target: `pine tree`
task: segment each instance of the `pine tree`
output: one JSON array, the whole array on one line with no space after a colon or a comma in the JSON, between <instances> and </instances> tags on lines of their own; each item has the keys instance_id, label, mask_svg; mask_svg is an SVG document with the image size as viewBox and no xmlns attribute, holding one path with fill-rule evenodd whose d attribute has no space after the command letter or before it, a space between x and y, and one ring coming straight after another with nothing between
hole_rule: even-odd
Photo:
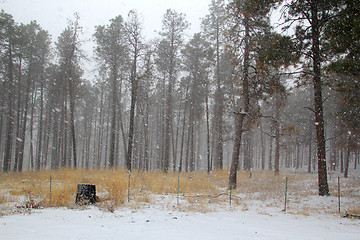
<instances>
[{"instance_id":1,"label":"pine tree","mask_svg":"<svg viewBox=\"0 0 360 240\"><path fill-rule=\"evenodd\" d=\"M229 178L229 186L231 189L236 188L237 180L237 174L242 136L246 125L250 125L251 120L249 117L255 106L250 106L250 77L251 61L255 60L250 58L255 49L257 33L265 30L269 23L269 19L267 15L269 12L273 1L251 0L237 0L231 2L228 7L231 18L229 34L228 33L231 43L231 50L234 57L233 62L237 63L241 50L242 59L241 68L242 106L235 113L235 128L234 143Z\"/></svg>"},{"instance_id":2,"label":"pine tree","mask_svg":"<svg viewBox=\"0 0 360 240\"><path fill-rule=\"evenodd\" d=\"M180 14L173 10L168 9L163 17L162 26L162 31L159 33L162 38L160 44L161 44L158 48L161 52L158 53L162 55L158 62L162 66L162 70L164 70L164 78L167 82L166 98L165 117L164 115L165 120L164 145L163 168L164 172L168 172L170 168L170 153L172 140L173 122L173 94L174 87L176 83L176 78L179 65L179 59L178 55L180 50L180 48L183 44L183 37L184 31L188 28L189 24L185 19L185 15L180 13Z\"/></svg>"},{"instance_id":3,"label":"pine tree","mask_svg":"<svg viewBox=\"0 0 360 240\"><path fill-rule=\"evenodd\" d=\"M106 26L97 26L94 36L97 44L96 50L96 54L103 67L105 73L109 80L111 88L111 115L110 138L109 167L115 167L115 147L117 127L117 116L121 115L122 110L118 108L120 101L118 94L119 89L121 89L121 82L118 81L123 78L119 75L125 67L127 62L128 50L126 43L126 33L123 19L120 15L115 18L110 20L110 24Z\"/></svg>"},{"instance_id":4,"label":"pine tree","mask_svg":"<svg viewBox=\"0 0 360 240\"><path fill-rule=\"evenodd\" d=\"M329 195L329 189L327 179L326 159L325 136L325 127L323 105L323 81L322 76L323 70L321 65L325 61L324 56L326 56L325 52L323 52L324 40L323 36L325 27L329 22L338 7L338 1L312 0L308 1L302 0L297 0L290 3L286 3L284 8L286 11L285 22L288 23L287 27L289 27L295 23L297 23L295 36L302 48L302 52L304 61L304 69L310 69L311 73L310 75L304 74L313 80L312 81L314 92L314 106L316 133L317 145L318 173L318 181L319 195L324 196Z\"/></svg>"}]
</instances>

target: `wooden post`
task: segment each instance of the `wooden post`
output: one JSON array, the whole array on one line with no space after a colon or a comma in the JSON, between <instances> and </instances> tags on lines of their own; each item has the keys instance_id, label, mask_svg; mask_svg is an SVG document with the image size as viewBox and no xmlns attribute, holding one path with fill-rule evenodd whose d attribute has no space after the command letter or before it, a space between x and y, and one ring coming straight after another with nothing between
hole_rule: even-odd
<instances>
[{"instance_id":1,"label":"wooden post","mask_svg":"<svg viewBox=\"0 0 360 240\"><path fill-rule=\"evenodd\" d=\"M286 181L285 192L285 197L284 208L284 212L286 212L287 204L287 198L288 184L288 177L286 177Z\"/></svg>"},{"instance_id":2,"label":"wooden post","mask_svg":"<svg viewBox=\"0 0 360 240\"><path fill-rule=\"evenodd\" d=\"M76 203L81 205L92 204L96 202L96 189L95 185L91 184L78 184L77 186Z\"/></svg>"},{"instance_id":3,"label":"wooden post","mask_svg":"<svg viewBox=\"0 0 360 240\"><path fill-rule=\"evenodd\" d=\"M177 206L179 206L179 190L180 176L180 168L179 166L178 175L177 190Z\"/></svg>"},{"instance_id":4,"label":"wooden post","mask_svg":"<svg viewBox=\"0 0 360 240\"><path fill-rule=\"evenodd\" d=\"M51 206L52 198L52 177L50 174L50 187L49 192L50 190L49 195L49 206Z\"/></svg>"},{"instance_id":5,"label":"wooden post","mask_svg":"<svg viewBox=\"0 0 360 240\"><path fill-rule=\"evenodd\" d=\"M338 210L340 214L341 212L341 206L340 191L340 177L338 177Z\"/></svg>"},{"instance_id":6,"label":"wooden post","mask_svg":"<svg viewBox=\"0 0 360 240\"><path fill-rule=\"evenodd\" d=\"M128 202L130 202L130 181L131 173L129 169L128 172L128 200L127 198Z\"/></svg>"},{"instance_id":7,"label":"wooden post","mask_svg":"<svg viewBox=\"0 0 360 240\"><path fill-rule=\"evenodd\" d=\"M230 207L231 209L232 201L232 187L231 183L229 188L230 192L230 195L229 193L230 201Z\"/></svg>"}]
</instances>

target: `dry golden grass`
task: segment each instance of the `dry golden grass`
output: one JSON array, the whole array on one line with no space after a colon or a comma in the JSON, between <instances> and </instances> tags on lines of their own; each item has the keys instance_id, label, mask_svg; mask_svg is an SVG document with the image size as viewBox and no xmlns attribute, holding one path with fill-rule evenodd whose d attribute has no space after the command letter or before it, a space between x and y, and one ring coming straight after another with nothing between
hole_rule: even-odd
<instances>
[{"instance_id":1,"label":"dry golden grass","mask_svg":"<svg viewBox=\"0 0 360 240\"><path fill-rule=\"evenodd\" d=\"M47 171L0 174L0 199L0 203L17 202L22 198L25 206L29 205L46 207L51 206L58 207L62 206L71 207L75 205L76 188L78 183L86 183L95 184L99 201L98 206L112 212L118 206L122 205L132 208L138 208L145 205L154 204L170 207L177 206L179 210L206 212L219 206L228 206L230 193L228 189L228 169L215 171L210 174L204 171L185 173L170 172L166 174L159 171L151 171L147 172L133 171L130 177L126 169L100 170L63 169L55 171ZM291 213L307 215L311 212L322 211L331 214L336 213L337 205L336 198L332 199L329 204L334 205L330 208L326 205L318 206L311 206L311 199L317 196L317 174L300 174L282 173L276 177L272 171L253 171L250 178L250 172L238 171L238 187L232 191L232 205L245 211L251 208L255 200L261 208L282 208L284 202L285 178L288 177L288 208ZM342 179L342 189L341 196L350 199L341 209L356 213L360 212L359 206L360 198L360 178L353 177L346 179ZM330 192L332 196L337 196L337 180L333 179L329 181ZM179 177L179 194L181 203L177 205L178 179ZM50 200L50 175L51 177L51 203ZM130 178L130 192L127 191Z\"/></svg>"}]
</instances>

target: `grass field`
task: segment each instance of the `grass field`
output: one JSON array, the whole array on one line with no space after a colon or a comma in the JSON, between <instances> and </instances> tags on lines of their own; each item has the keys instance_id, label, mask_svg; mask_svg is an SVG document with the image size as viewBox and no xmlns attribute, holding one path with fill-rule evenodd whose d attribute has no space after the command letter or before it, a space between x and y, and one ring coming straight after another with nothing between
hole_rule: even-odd
<instances>
[{"instance_id":1,"label":"grass field","mask_svg":"<svg viewBox=\"0 0 360 240\"><path fill-rule=\"evenodd\" d=\"M276 177L272 171L255 171L251 172L238 172L238 187L230 193L228 189L228 170L215 171L209 174L204 171L180 174L173 172L165 173L158 171L143 172L133 171L131 175L124 169L108 170L83 170L63 169L55 171L49 171L14 173L0 174L0 214L7 214L33 208L54 207L76 207L75 202L76 188L78 183L95 183L99 202L95 204L107 211L113 211L118 207L138 208L155 205L167 208L177 208L184 211L197 211L201 212L214 211L220 208L239 208L245 211L251 208L256 208L260 213L268 214L276 208L279 212L285 208L285 179L288 178L287 211L294 214L310 215L319 213L338 214L338 177L329 178L330 197L320 197L317 193L317 175L301 173L282 173ZM341 178L341 212L347 211L354 213L360 213L360 177L350 177L346 179Z\"/></svg>"}]
</instances>

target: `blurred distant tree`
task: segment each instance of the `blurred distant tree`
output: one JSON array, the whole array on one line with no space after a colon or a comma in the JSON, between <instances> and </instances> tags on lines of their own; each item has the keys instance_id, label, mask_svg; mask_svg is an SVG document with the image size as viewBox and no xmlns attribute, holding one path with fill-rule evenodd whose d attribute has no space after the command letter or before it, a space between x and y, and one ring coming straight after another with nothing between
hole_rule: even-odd
<instances>
[{"instance_id":1,"label":"blurred distant tree","mask_svg":"<svg viewBox=\"0 0 360 240\"><path fill-rule=\"evenodd\" d=\"M337 115L339 122L339 129L338 133L341 137L341 142L346 144L345 148L347 152L346 157L344 176L347 177L348 173L349 158L350 152L354 152L360 148L360 145L357 140L360 136L360 75L360 0L342 0L337 2L341 6L337 10L337 15L330 20L325 29L325 37L329 42L327 47L330 51L331 57L331 62L328 66L329 71L338 75L334 84L336 90L340 93L341 103L339 111Z\"/></svg>"},{"instance_id":2,"label":"blurred distant tree","mask_svg":"<svg viewBox=\"0 0 360 240\"><path fill-rule=\"evenodd\" d=\"M118 16L110 20L110 24L105 26L97 26L96 31L94 35L96 43L96 54L106 73L111 89L111 108L110 145L109 158L108 163L111 168L115 166L115 151L117 118L121 109L117 108L119 100L118 89L121 88L119 80L123 78L120 74L128 62L128 51L125 27L122 16Z\"/></svg>"},{"instance_id":3,"label":"blurred distant tree","mask_svg":"<svg viewBox=\"0 0 360 240\"><path fill-rule=\"evenodd\" d=\"M180 49L183 44L183 37L184 31L188 28L189 24L185 19L185 15L170 9L169 8L163 16L162 25L162 31L159 33L161 37L160 45L158 46L159 56L158 65L164 73L164 77L167 81L165 121L163 124L165 125L164 148L163 163L163 169L166 173L170 168L170 147L172 142L173 120L173 92L176 82L176 76L179 69L179 53Z\"/></svg>"},{"instance_id":4,"label":"blurred distant tree","mask_svg":"<svg viewBox=\"0 0 360 240\"><path fill-rule=\"evenodd\" d=\"M35 101L34 92L36 92L38 86L40 91L40 108L38 126L38 141L34 141L30 139L31 154L30 158L37 169L41 168L40 154L43 131L43 120L42 122L44 103L44 85L45 69L49 61L50 47L50 37L47 31L43 30L36 22L31 22L31 23L22 27L22 37L24 40L24 51L23 56L26 69L25 75L26 81L24 95L25 95L22 120L20 123L21 127L18 132L17 141L18 146L16 151L15 164L14 168L22 171L23 167L25 146L28 112L29 107L32 105L31 112L30 136L32 137L33 121L34 103L30 104L30 96L32 103ZM34 151L32 150L33 146L32 141L37 143L36 159L34 161Z\"/></svg>"},{"instance_id":5,"label":"blurred distant tree","mask_svg":"<svg viewBox=\"0 0 360 240\"><path fill-rule=\"evenodd\" d=\"M77 167L77 154L76 143L75 120L75 111L76 97L78 86L80 83L82 74L82 70L80 66L80 60L83 56L80 49L81 43L79 39L82 29L79 24L79 18L78 14L75 14L75 21L69 21L68 27L63 31L59 37L56 45L58 53L59 59L59 64L61 73L61 77L63 81L67 82L66 93L65 95L68 95L68 98L65 98L65 102L68 99L69 106L71 142L72 144L73 167ZM70 166L69 159L67 159L67 154L65 154L65 166Z\"/></svg>"},{"instance_id":6,"label":"blurred distant tree","mask_svg":"<svg viewBox=\"0 0 360 240\"><path fill-rule=\"evenodd\" d=\"M126 167L130 172L132 167L133 139L134 137L135 117L135 110L137 98L139 76L138 75L138 62L141 54L144 49L144 45L142 44L141 27L141 23L136 12L132 10L129 14L129 18L125 25L125 31L128 43L129 49L131 70L130 74L131 92L130 115L129 127L128 142L128 148L126 158Z\"/></svg>"},{"instance_id":7,"label":"blurred distant tree","mask_svg":"<svg viewBox=\"0 0 360 240\"><path fill-rule=\"evenodd\" d=\"M214 162L213 164L215 169L223 169L223 147L224 143L223 136L223 129L224 99L224 81L226 77L224 73L221 68L222 63L224 62L225 50L225 40L226 14L226 8L224 0L212 0L209 9L210 13L206 16L202 22L202 27L204 34L206 38L211 44L212 51L214 52L214 63L215 67L214 76L216 88L215 92L214 103L214 112L212 132L213 137L214 141Z\"/></svg>"},{"instance_id":8,"label":"blurred distant tree","mask_svg":"<svg viewBox=\"0 0 360 240\"><path fill-rule=\"evenodd\" d=\"M6 123L5 132L4 143L5 141L3 164L3 171L7 172L11 170L12 152L13 140L14 134L14 108L13 104L15 95L14 64L14 58L15 44L16 38L15 33L16 25L14 21L12 16L8 14L1 10L0 17L0 23L1 27L0 31L0 39L1 69L2 81L1 79L2 99L2 119L5 119ZM1 126L1 132L3 127Z\"/></svg>"},{"instance_id":9,"label":"blurred distant tree","mask_svg":"<svg viewBox=\"0 0 360 240\"><path fill-rule=\"evenodd\" d=\"M188 122L188 146L187 150L189 153L189 162L185 165L189 168L184 170L194 171L196 162L195 149L196 145L195 136L196 129L199 128L198 124L203 112L202 108L204 103L207 90L206 88L207 84L209 64L208 63L208 56L206 50L208 47L206 43L199 33L193 35L193 37L185 46L181 52L183 56L184 60L184 66L185 70L188 74L187 78L189 93L189 97L187 101L189 111Z\"/></svg>"},{"instance_id":10,"label":"blurred distant tree","mask_svg":"<svg viewBox=\"0 0 360 240\"><path fill-rule=\"evenodd\" d=\"M259 35L259 45L256 58L256 64L259 74L263 76L264 79L268 84L266 91L270 96L274 96L275 113L272 118L275 134L275 154L274 165L275 175L279 174L280 160L279 162L280 154L280 136L281 132L280 125L281 127L280 111L284 104L286 97L286 88L282 82L280 74L285 71L290 65L298 63L299 55L295 44L290 37L269 31Z\"/></svg>"}]
</instances>

